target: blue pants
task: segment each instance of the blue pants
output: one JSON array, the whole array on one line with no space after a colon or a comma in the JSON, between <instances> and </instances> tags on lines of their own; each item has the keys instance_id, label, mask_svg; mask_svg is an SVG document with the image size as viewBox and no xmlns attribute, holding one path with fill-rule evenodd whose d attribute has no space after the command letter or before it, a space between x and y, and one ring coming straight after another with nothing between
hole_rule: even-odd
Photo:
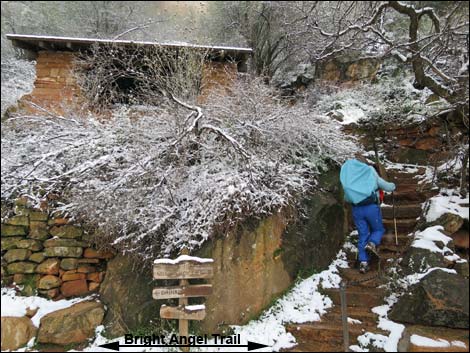
<instances>
[{"instance_id":1,"label":"blue pants","mask_svg":"<svg viewBox=\"0 0 470 353\"><path fill-rule=\"evenodd\" d=\"M363 206L353 206L352 211L353 219L359 234L358 249L359 251L358 258L360 262L366 261L368 262L370 258L365 248L368 242L373 242L376 246L380 244L383 235L385 231L382 221L381 211L379 205L374 204Z\"/></svg>"}]
</instances>

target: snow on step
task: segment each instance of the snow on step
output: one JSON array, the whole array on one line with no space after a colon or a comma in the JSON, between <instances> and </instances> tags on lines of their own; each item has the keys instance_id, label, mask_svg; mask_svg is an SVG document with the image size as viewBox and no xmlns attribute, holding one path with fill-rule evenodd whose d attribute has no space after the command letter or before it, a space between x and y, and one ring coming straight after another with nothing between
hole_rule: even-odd
<instances>
[{"instance_id":1,"label":"snow on step","mask_svg":"<svg viewBox=\"0 0 470 353\"><path fill-rule=\"evenodd\" d=\"M455 340L449 341L445 339L439 338L434 339L419 335L413 334L410 338L410 343L409 352L417 352L421 351L425 352L442 351L448 352L469 351L466 343L459 340Z\"/></svg>"}]
</instances>

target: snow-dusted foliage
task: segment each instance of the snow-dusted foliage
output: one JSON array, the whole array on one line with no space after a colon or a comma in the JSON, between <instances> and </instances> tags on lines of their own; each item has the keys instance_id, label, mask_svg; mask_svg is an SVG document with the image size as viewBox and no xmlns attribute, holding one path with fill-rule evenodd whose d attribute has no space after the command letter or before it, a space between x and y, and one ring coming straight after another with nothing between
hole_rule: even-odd
<instances>
[{"instance_id":1,"label":"snow-dusted foliage","mask_svg":"<svg viewBox=\"0 0 470 353\"><path fill-rule=\"evenodd\" d=\"M35 77L35 62L14 58L16 59L2 59L1 68L2 75L1 76L1 112L2 116L9 107L15 104L21 96L32 91Z\"/></svg>"},{"instance_id":2,"label":"snow-dusted foliage","mask_svg":"<svg viewBox=\"0 0 470 353\"><path fill-rule=\"evenodd\" d=\"M380 78L376 83L366 83L353 87L325 93L320 95L316 92L310 92L307 99L318 111L325 114L339 112L343 117L343 123L347 124L355 122L381 124L399 123L401 125L408 123L420 122L450 107L443 99L431 97L430 90L418 90L414 88L412 83L414 79L410 74L403 73L395 76L387 75Z\"/></svg>"},{"instance_id":3,"label":"snow-dusted foliage","mask_svg":"<svg viewBox=\"0 0 470 353\"><path fill-rule=\"evenodd\" d=\"M327 119L315 115L302 105L290 107L279 101L272 90L257 80L244 83L240 83L224 95L215 96L196 112L173 106L158 108L124 106L114 111L112 118L103 123L92 117L33 117L19 116L2 122L1 188L3 201L22 195L27 195L36 202L48 195L59 194L62 201L61 209L83 217L89 222L95 222L98 243L112 243L121 250L138 254L144 258L167 253L184 246L195 248L215 234L220 234L247 217L270 214L281 207L292 204L315 185L315 177L326 165L326 161L333 163L342 161L356 151L355 144L344 137L334 124Z\"/></svg>"}]
</instances>

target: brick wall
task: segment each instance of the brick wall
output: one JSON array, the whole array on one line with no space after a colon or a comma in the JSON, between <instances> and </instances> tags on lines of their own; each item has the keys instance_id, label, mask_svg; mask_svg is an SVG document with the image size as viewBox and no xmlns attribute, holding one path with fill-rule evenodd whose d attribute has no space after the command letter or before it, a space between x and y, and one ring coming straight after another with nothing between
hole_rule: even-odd
<instances>
[{"instance_id":1,"label":"brick wall","mask_svg":"<svg viewBox=\"0 0 470 353\"><path fill-rule=\"evenodd\" d=\"M71 71L73 64L74 54L69 52L60 52L40 51L37 56L36 73L36 78L33 91L29 94L23 97L20 102L21 106L28 111L33 113L37 111L26 102L30 101L54 113L62 114L68 109L74 109L80 98L79 89L73 76Z\"/></svg>"}]
</instances>

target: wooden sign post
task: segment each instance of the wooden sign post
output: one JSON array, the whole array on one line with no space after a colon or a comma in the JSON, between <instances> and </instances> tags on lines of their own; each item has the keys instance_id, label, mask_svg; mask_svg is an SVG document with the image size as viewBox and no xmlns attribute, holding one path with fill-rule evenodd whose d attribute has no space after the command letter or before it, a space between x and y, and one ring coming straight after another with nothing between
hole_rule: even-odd
<instances>
[{"instance_id":1,"label":"wooden sign post","mask_svg":"<svg viewBox=\"0 0 470 353\"><path fill-rule=\"evenodd\" d=\"M177 319L179 322L179 336L189 337L189 320L203 320L206 314L204 305L189 305L189 298L196 297L204 297L209 296L212 292L212 284L190 285L189 279L209 279L213 277L213 260L188 256L188 249L183 249L180 257L174 260L168 259L159 259L155 260L153 268L153 279L179 279L179 286L167 287L158 287L153 289L152 295L154 299L169 299L178 298L178 307L162 305L160 309L160 317L166 319ZM189 352L189 347L182 347L182 351Z\"/></svg>"}]
</instances>

